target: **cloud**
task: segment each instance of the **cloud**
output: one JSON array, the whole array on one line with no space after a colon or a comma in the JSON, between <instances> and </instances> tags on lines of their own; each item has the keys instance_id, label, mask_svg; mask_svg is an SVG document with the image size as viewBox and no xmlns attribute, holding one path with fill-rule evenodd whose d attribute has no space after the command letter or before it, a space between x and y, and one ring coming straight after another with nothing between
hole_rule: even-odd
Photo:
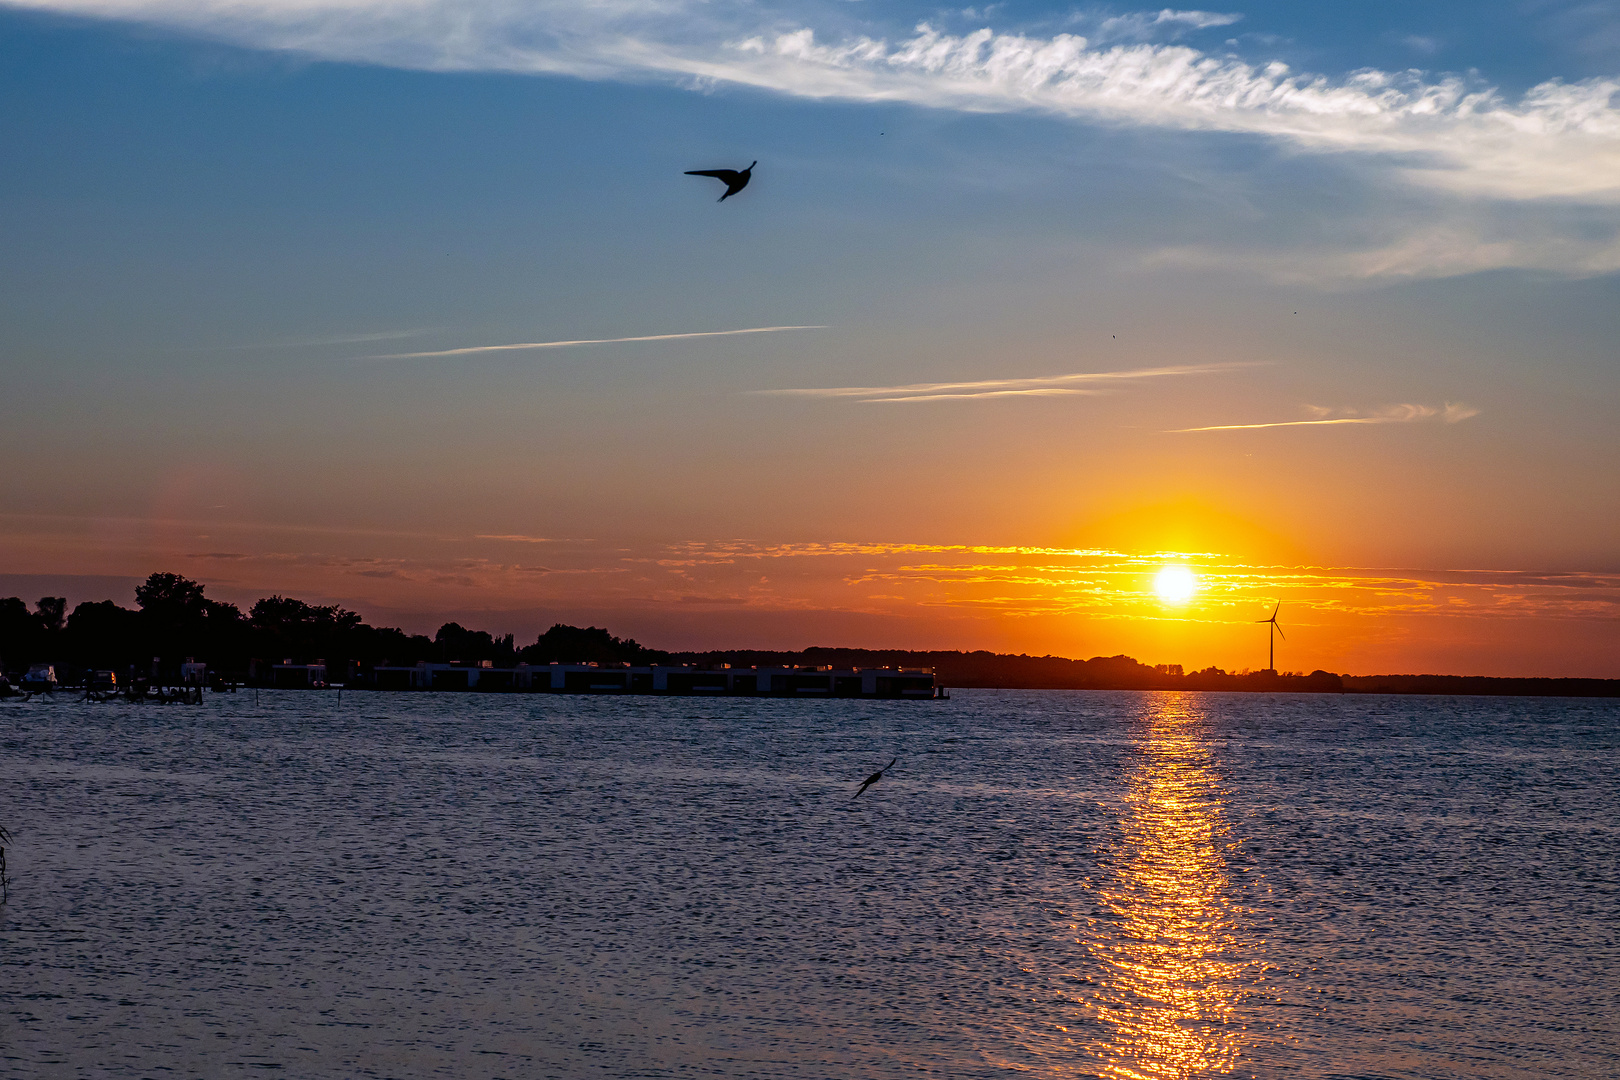
<instances>
[{"instance_id":1,"label":"cloud","mask_svg":"<svg viewBox=\"0 0 1620 1080\"><path fill-rule=\"evenodd\" d=\"M869 5L807 6L803 0L284 0L10 0L14 6L164 25L243 45L333 60L433 71L499 71L681 85L695 88L748 87L806 99L907 104L959 112L1041 114L1114 127L1257 136L1289 151L1331 156L1352 165L1384 195L1432 198L1403 216L1383 197L1370 236L1332 249L1255 253L1247 243L1227 251L1166 250L1149 257L1160 264L1241 266L1282 279L1316 282L1462 275L1507 266L1589 276L1620 270L1620 77L1547 80L1521 93L1504 93L1477 73L1432 75L1419 71L1297 72L1281 61L1204 51L1173 40L1180 35L1236 22L1237 14L1168 8L1078 21L1091 35L1004 32L988 26L958 35L926 22L911 28L883 24ZM391 355L397 359L593 344L582 340Z\"/></svg>"},{"instance_id":2,"label":"cloud","mask_svg":"<svg viewBox=\"0 0 1620 1080\"><path fill-rule=\"evenodd\" d=\"M633 343L782 332L787 331L822 329L826 326L773 326L705 332L696 332L598 339L583 339L464 347L441 350L371 356L363 359L386 360L439 358L499 352L562 348L600 344Z\"/></svg>"},{"instance_id":3,"label":"cloud","mask_svg":"<svg viewBox=\"0 0 1620 1080\"><path fill-rule=\"evenodd\" d=\"M1221 13L1192 10L1162 9L1156 12L1146 11L1104 18L1098 23L1094 36L1098 41L1132 40L1145 41L1157 36L1167 35L1174 37L1189 30L1193 31L1234 24L1244 17L1238 13Z\"/></svg>"},{"instance_id":4,"label":"cloud","mask_svg":"<svg viewBox=\"0 0 1620 1080\"><path fill-rule=\"evenodd\" d=\"M863 399L859 403L908 403L950 400L981 399L1015 397L1080 396L1101 394L1106 391L1072 388L1049 387L1041 388L931 394Z\"/></svg>"},{"instance_id":5,"label":"cloud","mask_svg":"<svg viewBox=\"0 0 1620 1080\"><path fill-rule=\"evenodd\" d=\"M255 47L292 51L332 59L443 71L483 70L752 86L801 97L912 104L977 112L1037 111L1104 123L1263 135L1309 151L1382 155L1396 173L1415 183L1448 192L1512 200L1572 199L1620 206L1620 78L1544 81L1512 100L1477 78L1365 69L1337 76L1297 73L1280 61L1253 63L1173 43L1103 44L1072 33L1041 37L983 29L956 36L925 23L897 39L833 31L825 38L786 6L688 0L604 0L594 3L493 0L24 0L17 6L170 25ZM1124 16L1157 27L1221 26L1234 15L1166 9L1152 15Z\"/></svg>"},{"instance_id":6,"label":"cloud","mask_svg":"<svg viewBox=\"0 0 1620 1080\"><path fill-rule=\"evenodd\" d=\"M1139 265L1149 269L1163 267L1228 271L1240 267L1285 283L1328 285L1349 282L1448 277L1512 266L1580 277L1620 271L1620 216L1612 209L1559 203L1542 206L1449 200L1431 193L1428 197L1409 200L1384 199L1376 210L1358 222L1349 211L1334 224L1340 238L1336 246L1306 245L1278 249L1185 245L1162 247L1139 255Z\"/></svg>"},{"instance_id":7,"label":"cloud","mask_svg":"<svg viewBox=\"0 0 1620 1080\"><path fill-rule=\"evenodd\" d=\"M1447 403L1440 407L1417 404L1402 403L1384 406L1367 414L1359 414L1352 410L1334 410L1319 406L1308 405L1304 408L1313 418L1308 420L1214 425L1176 429L1171 429L1170 433L1185 433L1310 426L1355 425L1376 425L1413 422L1434 419L1451 424L1479 415L1480 409L1461 403ZM1333 416L1334 411L1344 415Z\"/></svg>"},{"instance_id":8,"label":"cloud","mask_svg":"<svg viewBox=\"0 0 1620 1080\"><path fill-rule=\"evenodd\" d=\"M739 41L737 47L760 57L755 70L771 72L783 85L804 95L905 101L971 111L1037 110L1098 121L1157 127L1266 135L1312 151L1372 153L1390 158L1397 173L1418 184L1462 194L1508 199L1571 198L1620 205L1620 110L1614 105L1620 79L1542 82L1511 104L1493 88L1456 76L1426 82L1419 74L1363 70L1338 79L1295 74L1281 61L1258 66L1173 44L1095 48L1075 34L1035 38L983 30L956 37L925 24L899 43L864 38L823 46L809 29Z\"/></svg>"},{"instance_id":9,"label":"cloud","mask_svg":"<svg viewBox=\"0 0 1620 1080\"><path fill-rule=\"evenodd\" d=\"M1024 396L1091 395L1107 392L1098 388L1083 387L1076 384L1121 382L1162 377L1217 373L1256 365L1247 363L1222 363L1218 364L1185 365L1106 372L1083 372L1046 376L953 382L921 383L882 387L840 387L772 389L749 391L753 394L829 398L855 398L860 403L894 403Z\"/></svg>"},{"instance_id":10,"label":"cloud","mask_svg":"<svg viewBox=\"0 0 1620 1080\"><path fill-rule=\"evenodd\" d=\"M1172 23L1184 23L1200 29L1234 24L1244 17L1239 13L1217 13L1194 10L1182 11L1162 8L1155 16L1153 21L1157 24Z\"/></svg>"}]
</instances>

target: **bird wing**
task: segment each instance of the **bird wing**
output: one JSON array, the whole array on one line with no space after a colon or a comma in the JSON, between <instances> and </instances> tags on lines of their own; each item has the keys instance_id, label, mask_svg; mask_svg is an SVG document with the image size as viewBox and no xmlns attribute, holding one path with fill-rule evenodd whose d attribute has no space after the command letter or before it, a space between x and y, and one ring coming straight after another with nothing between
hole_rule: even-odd
<instances>
[{"instance_id":1,"label":"bird wing","mask_svg":"<svg viewBox=\"0 0 1620 1080\"><path fill-rule=\"evenodd\" d=\"M886 771L894 766L898 759L896 756L890 763L867 778L860 786L858 790L852 798L857 798L861 794L869 787L883 778Z\"/></svg>"},{"instance_id":2,"label":"bird wing","mask_svg":"<svg viewBox=\"0 0 1620 1080\"><path fill-rule=\"evenodd\" d=\"M728 184L734 183L739 175L735 170L725 169L715 170L695 170L687 171L685 175L695 175L712 177L720 179Z\"/></svg>"}]
</instances>

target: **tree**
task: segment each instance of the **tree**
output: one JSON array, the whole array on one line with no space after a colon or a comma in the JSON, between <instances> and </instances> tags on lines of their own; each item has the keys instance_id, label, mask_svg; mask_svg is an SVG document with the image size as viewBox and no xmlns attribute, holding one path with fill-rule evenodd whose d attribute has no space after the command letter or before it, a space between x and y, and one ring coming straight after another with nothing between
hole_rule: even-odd
<instances>
[{"instance_id":1,"label":"tree","mask_svg":"<svg viewBox=\"0 0 1620 1080\"><path fill-rule=\"evenodd\" d=\"M144 649L148 655L161 656L172 666L185 656L215 658L215 663L234 657L240 646L241 613L234 605L208 600L201 584L175 573L153 573L135 592L146 637Z\"/></svg>"},{"instance_id":2,"label":"tree","mask_svg":"<svg viewBox=\"0 0 1620 1080\"><path fill-rule=\"evenodd\" d=\"M59 632L64 628L66 616L66 597L41 597L36 604L36 614L46 631L53 634Z\"/></svg>"},{"instance_id":3,"label":"tree","mask_svg":"<svg viewBox=\"0 0 1620 1080\"><path fill-rule=\"evenodd\" d=\"M456 661L473 662L493 659L497 650L496 643L489 632L469 630L454 622L449 622L441 626L435 635L434 642L441 661Z\"/></svg>"},{"instance_id":4,"label":"tree","mask_svg":"<svg viewBox=\"0 0 1620 1080\"><path fill-rule=\"evenodd\" d=\"M344 609L336 605L318 606L293 598L283 597L278 594L257 601L250 610L249 617L254 626L261 630L285 632L318 628L326 630L349 630L360 624L362 618L358 613Z\"/></svg>"},{"instance_id":5,"label":"tree","mask_svg":"<svg viewBox=\"0 0 1620 1080\"><path fill-rule=\"evenodd\" d=\"M632 639L620 639L609 634L606 629L597 627L581 628L560 624L555 624L538 638L535 644L524 649L520 655L524 661L533 664L558 663L617 663L646 664L668 660L668 654L645 648Z\"/></svg>"},{"instance_id":6,"label":"tree","mask_svg":"<svg viewBox=\"0 0 1620 1080\"><path fill-rule=\"evenodd\" d=\"M29 611L25 602L16 597L0 599L0 666L0 670L10 669L25 670L29 664L39 659L38 654L43 644L43 630L38 618Z\"/></svg>"},{"instance_id":7,"label":"tree","mask_svg":"<svg viewBox=\"0 0 1620 1080\"><path fill-rule=\"evenodd\" d=\"M142 610L164 620L180 621L203 618L207 605L203 585L173 573L152 573L143 585L137 586L135 593L137 604Z\"/></svg>"},{"instance_id":8,"label":"tree","mask_svg":"<svg viewBox=\"0 0 1620 1080\"><path fill-rule=\"evenodd\" d=\"M136 649L141 636L141 616L139 612L123 608L110 601L84 602L76 606L67 620L65 633L66 649L75 666L119 670L135 660L138 655Z\"/></svg>"},{"instance_id":9,"label":"tree","mask_svg":"<svg viewBox=\"0 0 1620 1080\"><path fill-rule=\"evenodd\" d=\"M363 625L359 614L334 605L317 606L292 598L274 595L256 602L250 610L248 618L253 631L254 647L260 654L275 658L324 659L334 664L350 655L356 630Z\"/></svg>"}]
</instances>

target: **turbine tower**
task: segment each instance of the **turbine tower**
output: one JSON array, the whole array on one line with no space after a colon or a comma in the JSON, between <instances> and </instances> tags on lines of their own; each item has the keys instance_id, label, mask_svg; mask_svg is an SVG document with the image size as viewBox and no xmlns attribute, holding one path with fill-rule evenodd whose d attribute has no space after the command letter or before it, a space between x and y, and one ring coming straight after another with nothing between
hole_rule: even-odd
<instances>
[{"instance_id":1,"label":"turbine tower","mask_svg":"<svg viewBox=\"0 0 1620 1080\"><path fill-rule=\"evenodd\" d=\"M1269 663L1268 670L1275 674L1274 649L1276 636L1282 636L1286 640L1277 621L1277 616L1280 609L1280 600L1270 618L1262 620L1256 620L1257 623L1267 623L1270 627L1268 634L1269 651L1268 655Z\"/></svg>"}]
</instances>

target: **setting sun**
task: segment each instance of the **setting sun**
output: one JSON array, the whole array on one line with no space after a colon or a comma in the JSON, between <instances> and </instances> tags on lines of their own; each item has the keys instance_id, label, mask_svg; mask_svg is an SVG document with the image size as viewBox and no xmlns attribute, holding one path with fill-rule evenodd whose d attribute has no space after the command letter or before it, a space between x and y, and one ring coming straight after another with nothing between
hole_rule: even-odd
<instances>
[{"instance_id":1,"label":"setting sun","mask_svg":"<svg viewBox=\"0 0 1620 1080\"><path fill-rule=\"evenodd\" d=\"M1190 600L1197 588L1197 578L1186 566L1170 565L1160 569L1154 580L1154 590L1161 600L1170 603L1184 603Z\"/></svg>"}]
</instances>

